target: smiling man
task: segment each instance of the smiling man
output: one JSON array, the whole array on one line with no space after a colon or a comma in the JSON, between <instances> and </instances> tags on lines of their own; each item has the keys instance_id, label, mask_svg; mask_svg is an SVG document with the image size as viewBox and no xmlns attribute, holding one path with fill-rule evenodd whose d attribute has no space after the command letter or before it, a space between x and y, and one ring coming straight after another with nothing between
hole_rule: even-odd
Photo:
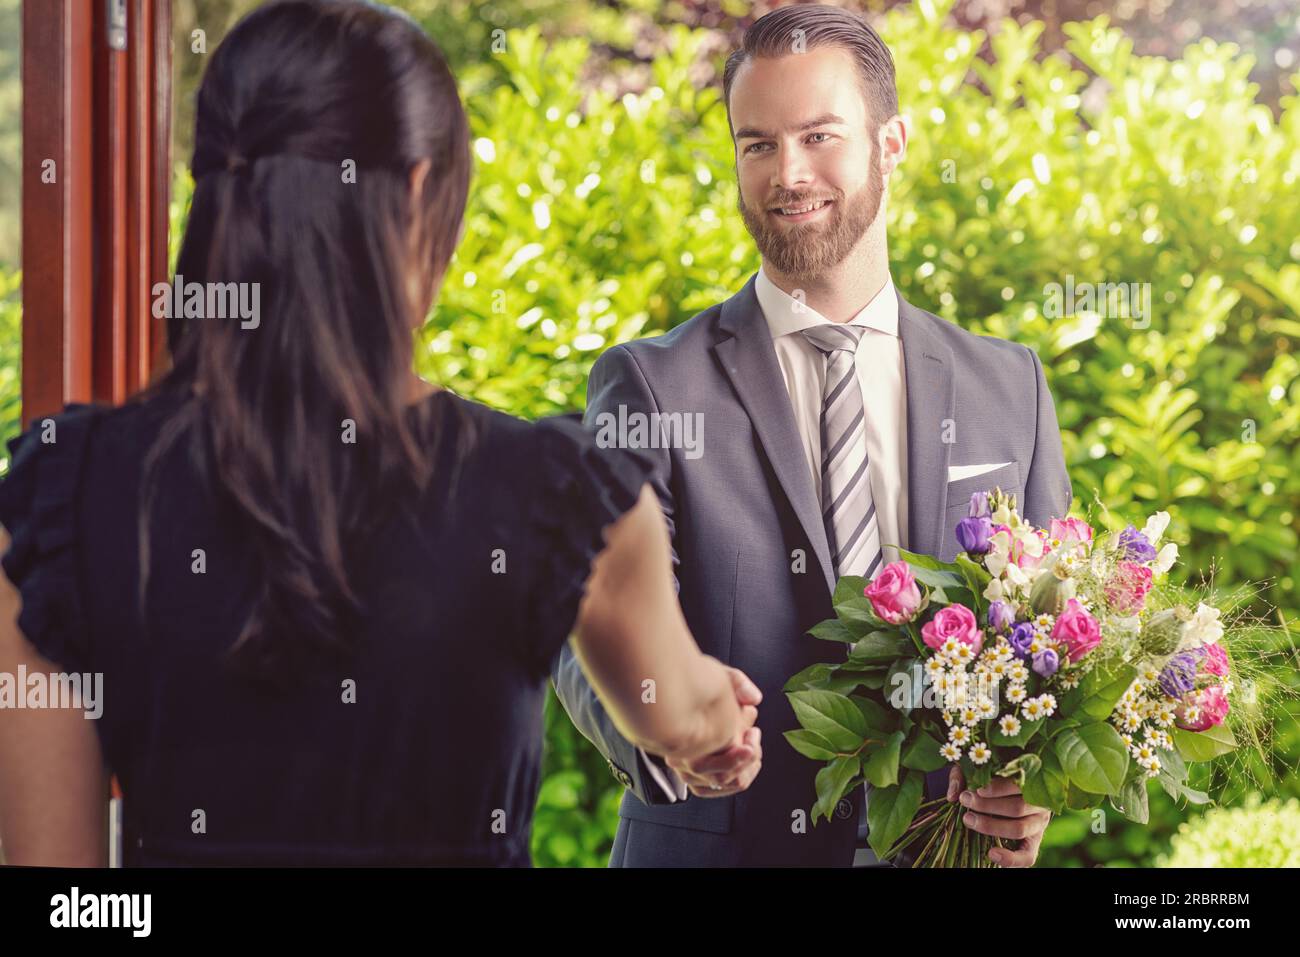
<instances>
[{"instance_id":1,"label":"smiling man","mask_svg":"<svg viewBox=\"0 0 1300 957\"><path fill-rule=\"evenodd\" d=\"M740 213L762 256L762 267L739 292L662 336L611 347L594 365L588 388L588 422L618 410L699 415L708 420L710 443L693 459L672 445L645 450L657 464L653 482L669 522L680 602L700 648L748 674L758 689L736 679L739 699L760 705L758 725L724 751L690 763L671 763L637 750L619 735L567 650L553 675L558 694L578 728L599 748L626 787L611 866L871 865L863 790L841 801L830 821L814 828L808 823L818 765L794 752L780 733L799 726L781 689L790 675L843 654L840 646L809 637L808 628L832 615L831 597L837 576L873 576L903 548L951 560L959 549L953 531L974 492L997 486L1018 496L1023 516L1041 527L1066 514L1072 497L1051 396L1037 355L1023 345L970 333L903 300L890 279L885 217L890 176L906 155L907 131L898 109L892 57L862 17L834 7L782 7L755 22L725 66L724 89L734 139ZM1049 813L1024 802L1014 783L1000 780L967 798L969 827L1020 841L1019 849L991 852L1005 866L1032 865ZM957 799L961 781L941 769L927 776L927 795Z\"/></svg>"}]
</instances>

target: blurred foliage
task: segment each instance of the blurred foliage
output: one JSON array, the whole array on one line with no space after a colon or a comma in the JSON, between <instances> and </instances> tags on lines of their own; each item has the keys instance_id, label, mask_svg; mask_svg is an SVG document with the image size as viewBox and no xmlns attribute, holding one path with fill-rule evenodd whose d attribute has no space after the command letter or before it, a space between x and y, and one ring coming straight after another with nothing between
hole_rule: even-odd
<instances>
[{"instance_id":1,"label":"blurred foliage","mask_svg":"<svg viewBox=\"0 0 1300 957\"><path fill-rule=\"evenodd\" d=\"M18 435L21 429L21 359L22 335L21 272L9 271L0 266L0 476L7 472L9 463L7 441Z\"/></svg>"},{"instance_id":2,"label":"blurred foliage","mask_svg":"<svg viewBox=\"0 0 1300 957\"><path fill-rule=\"evenodd\" d=\"M1158 865L1164 867L1300 867L1300 799L1262 801L1258 795L1252 795L1239 807L1213 809L1194 820L1181 824L1172 839L1169 853L1160 857Z\"/></svg>"},{"instance_id":3,"label":"blurred foliage","mask_svg":"<svg viewBox=\"0 0 1300 957\"><path fill-rule=\"evenodd\" d=\"M897 63L899 89L912 125L907 159L893 179L888 210L892 275L908 300L970 330L1024 341L1042 356L1056 402L1078 513L1112 527L1168 507L1185 569L1212 570L1216 586L1262 581L1255 612L1285 624L1300 614L1295 592L1300 470L1296 344L1300 337L1300 219L1295 202L1300 164L1300 95L1283 97L1279 117L1260 103L1247 76L1254 64L1232 44L1196 43L1175 60L1134 55L1131 42L1104 18L1064 26L1069 54L1042 55L1042 24L1003 21L993 37L952 26L949 3L922 2L878 21ZM716 68L722 55L712 31L668 26L636 85L592 81L591 64L610 43L638 44L615 23L593 18L584 36L548 40L537 26L510 30L493 51L491 30L554 15L580 27L585 5L519 4L403 3L450 53L472 121L476 169L465 236L418 346L421 373L481 401L529 418L584 406L587 371L600 351L617 342L665 331L740 288L759 261L737 213L732 147L717 85L699 80L701 60ZM538 865L601 866L608 857L622 791L593 747L580 738L552 696L547 706L547 757L532 838ZM1050 826L1039 861L1056 866L1152 865L1196 809L1177 808L1159 788L1151 792L1151 824L1144 828L1111 816L1100 834L1087 814L1064 814ZM1072 283L1151 283L1150 325L1098 311L1048 318L1047 287ZM1263 770L1279 777L1281 793L1299 795L1300 726L1283 714L1275 728L1276 767L1199 769L1228 794L1243 796ZM11 292L0 299L0 348L17 341L19 308ZM181 165L173 199L173 254L185 217L190 185ZM16 348L0 355L0 387L15 386ZM1296 673L1276 675L1295 689Z\"/></svg>"}]
</instances>

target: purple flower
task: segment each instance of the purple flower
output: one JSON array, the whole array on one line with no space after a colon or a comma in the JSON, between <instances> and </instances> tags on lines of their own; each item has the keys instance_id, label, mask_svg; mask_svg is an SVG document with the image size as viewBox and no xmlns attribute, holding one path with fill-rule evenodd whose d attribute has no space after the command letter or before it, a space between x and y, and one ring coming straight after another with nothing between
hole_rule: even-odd
<instances>
[{"instance_id":1,"label":"purple flower","mask_svg":"<svg viewBox=\"0 0 1300 957\"><path fill-rule=\"evenodd\" d=\"M989 551L993 528L991 520L985 516L963 518L956 526L956 537L963 550L972 554L983 554Z\"/></svg>"},{"instance_id":2,"label":"purple flower","mask_svg":"<svg viewBox=\"0 0 1300 957\"><path fill-rule=\"evenodd\" d=\"M1044 678L1049 677L1056 672L1059 666L1059 661L1057 653L1049 648L1038 652L1032 656L1032 670Z\"/></svg>"},{"instance_id":3,"label":"purple flower","mask_svg":"<svg viewBox=\"0 0 1300 957\"><path fill-rule=\"evenodd\" d=\"M988 492L976 492L971 495L968 514L971 518L984 517L988 517L990 513L988 505Z\"/></svg>"},{"instance_id":4,"label":"purple flower","mask_svg":"<svg viewBox=\"0 0 1300 957\"><path fill-rule=\"evenodd\" d=\"M995 631L1001 633L1010 628L1014 621L1014 609L1009 603L999 600L992 600L989 605L987 612L987 624Z\"/></svg>"},{"instance_id":5,"label":"purple flower","mask_svg":"<svg viewBox=\"0 0 1300 957\"><path fill-rule=\"evenodd\" d=\"M1036 632L1034 626L1029 622L1022 622L1015 625L1008 640L1018 658L1023 660L1029 656L1029 648L1034 639Z\"/></svg>"},{"instance_id":6,"label":"purple flower","mask_svg":"<svg viewBox=\"0 0 1300 957\"><path fill-rule=\"evenodd\" d=\"M1178 698L1189 692L1194 688L1197 665L1195 656L1188 652L1183 652L1173 656L1159 674L1159 682L1166 695L1172 698Z\"/></svg>"},{"instance_id":7,"label":"purple flower","mask_svg":"<svg viewBox=\"0 0 1300 957\"><path fill-rule=\"evenodd\" d=\"M1142 532L1137 529L1134 525L1130 524L1121 533L1118 540L1120 550L1124 558L1133 561L1142 562L1155 560L1157 553L1155 548L1151 545Z\"/></svg>"}]
</instances>

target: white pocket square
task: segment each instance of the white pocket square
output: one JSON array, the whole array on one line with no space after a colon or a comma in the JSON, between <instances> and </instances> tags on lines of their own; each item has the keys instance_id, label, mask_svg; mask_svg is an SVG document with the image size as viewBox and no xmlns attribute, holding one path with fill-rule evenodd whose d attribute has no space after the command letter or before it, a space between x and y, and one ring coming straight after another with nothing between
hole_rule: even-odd
<instances>
[{"instance_id":1,"label":"white pocket square","mask_svg":"<svg viewBox=\"0 0 1300 957\"><path fill-rule=\"evenodd\" d=\"M1005 467L1011 464L1010 462L1001 463L979 464L955 466L950 466L948 481L952 482L961 479L973 477Z\"/></svg>"}]
</instances>

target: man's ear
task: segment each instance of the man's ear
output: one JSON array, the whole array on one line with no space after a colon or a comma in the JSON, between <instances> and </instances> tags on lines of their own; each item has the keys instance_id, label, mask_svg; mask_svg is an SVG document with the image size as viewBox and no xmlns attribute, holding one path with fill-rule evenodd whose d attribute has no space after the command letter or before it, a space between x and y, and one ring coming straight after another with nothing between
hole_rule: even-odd
<instances>
[{"instance_id":1,"label":"man's ear","mask_svg":"<svg viewBox=\"0 0 1300 957\"><path fill-rule=\"evenodd\" d=\"M908 118L902 115L896 115L883 123L878 133L878 145L881 157L881 174L886 181L905 158L909 129Z\"/></svg>"}]
</instances>

